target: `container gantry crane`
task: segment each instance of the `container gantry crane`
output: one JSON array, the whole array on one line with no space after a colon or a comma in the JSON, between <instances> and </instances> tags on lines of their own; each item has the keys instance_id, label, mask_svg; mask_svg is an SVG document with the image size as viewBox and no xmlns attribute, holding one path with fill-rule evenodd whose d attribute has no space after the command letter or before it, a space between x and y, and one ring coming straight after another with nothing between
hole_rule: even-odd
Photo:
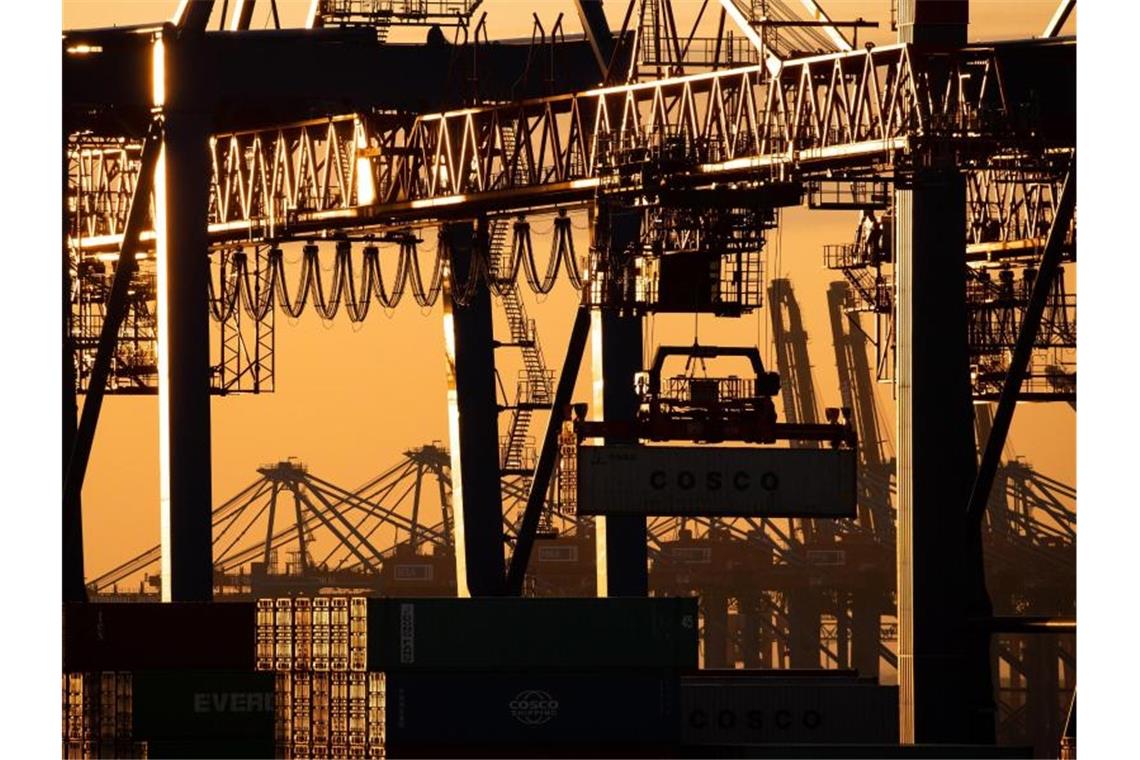
<instances>
[{"instance_id":1,"label":"container gantry crane","mask_svg":"<svg viewBox=\"0 0 1140 760\"><path fill-rule=\"evenodd\" d=\"M642 81L617 76L637 34L612 36L596 3L579 0L588 40L558 47L591 63L560 67L554 94L544 78L496 99L494 66L479 61L481 104L422 104L423 82L378 82L373 68L400 65L430 81L454 52L437 44L407 47L379 44L374 30L330 29L270 34L205 32L211 3L188 3L175 25L146 29L76 32L65 35L65 124L69 133L107 134L143 141L136 171L120 171L122 203L90 203L77 179L74 208L93 208L95 234L68 222L67 254L120 253L83 411L73 439L65 484L66 595L82 596L78 497L138 251L153 249L161 262L157 285L163 508L172 530L165 536L175 560L163 581L164 598L199 599L210 597L208 249L438 222L448 257L442 282L453 367L452 456L466 499L456 505L460 590L493 595L505 586L490 312L485 217L593 204L597 212L590 273L600 337L606 421L632 420L636 406L629 383L640 348L639 312L656 305L638 300L637 275L656 252L638 241L680 240L703 218L724 217L728 231L755 211L799 203L805 182L893 181L900 438L898 551L902 741L987 741L988 679L979 661L990 634L978 536L997 461L1058 268L1074 207L1073 40L967 45L968 1L907 0L899 8L900 43ZM1012 156L1027 166L1058 155L1065 177L1002 386L993 432L977 469L969 420L969 347L957 338L966 318L966 174ZM558 433L589 328L590 314L584 307L577 315L515 548L524 569L554 464ZM603 518L598 533L612 567L599 591L644 593L645 521ZM258 60L290 84L286 93L248 75L247 61ZM941 667L960 662L975 681L965 685ZM497 64L508 69L520 59L501 45ZM234 76L202 76L212 66L225 66ZM153 224L148 220L152 182L155 190Z\"/></svg>"}]
</instances>

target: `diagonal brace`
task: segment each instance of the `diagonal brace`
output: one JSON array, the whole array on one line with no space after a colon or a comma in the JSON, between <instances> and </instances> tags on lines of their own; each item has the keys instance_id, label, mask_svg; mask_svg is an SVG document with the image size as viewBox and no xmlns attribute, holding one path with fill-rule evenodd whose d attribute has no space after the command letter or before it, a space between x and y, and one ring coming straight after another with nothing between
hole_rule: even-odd
<instances>
[{"instance_id":1,"label":"diagonal brace","mask_svg":"<svg viewBox=\"0 0 1140 760\"><path fill-rule=\"evenodd\" d=\"M578 374L588 337L591 321L590 310L584 306L580 306L575 317L553 404L517 538L507 574L506 594L517 596L521 595L526 571L559 446L559 436Z\"/></svg>"}]
</instances>

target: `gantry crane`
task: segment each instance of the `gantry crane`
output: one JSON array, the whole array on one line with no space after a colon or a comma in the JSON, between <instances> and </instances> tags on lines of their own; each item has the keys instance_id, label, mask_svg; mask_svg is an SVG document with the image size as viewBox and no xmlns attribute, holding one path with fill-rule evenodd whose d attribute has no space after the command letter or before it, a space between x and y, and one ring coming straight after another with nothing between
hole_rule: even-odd
<instances>
[{"instance_id":1,"label":"gantry crane","mask_svg":"<svg viewBox=\"0 0 1140 760\"><path fill-rule=\"evenodd\" d=\"M167 598L209 598L212 582L209 520L208 247L271 246L331 232L347 236L440 223L441 291L454 328L451 362L456 425L451 458L462 463L464 501L453 512L463 526L458 585L478 594L502 589L502 539L489 296L481 284L487 271L486 216L547 211L592 204L597 210L587 306L599 309L604 375L625 382L640 351L639 314L670 306L669 287L685 270L664 265L685 250L701 256L740 243L708 268L723 282L744 282L762 238L740 238L741 231L761 232L777 206L797 205L812 182L894 182L896 312L900 419L911 435L899 442L900 675L932 711L903 705L902 740L987 739L984 667L969 668L974 685L946 684L932 664L939 656L974 665L990 633L978 540L946 542L946 535L974 536L985 511L1000 452L1062 256L1074 206L1073 41L1061 39L986 45L965 44L966 0L935 19L929 0L908 0L899 10L900 44L779 60L761 38L758 63L689 74L675 60L662 78L645 79L634 62L636 33L614 35L599 21L600 4L580 1L589 40L559 48L592 62L537 76L498 98L482 60L475 104L431 114L413 82L377 83L360 61L438 76L450 52L436 43L412 48L379 44L375 30L332 29L274 36L203 32L212 3L189 3L173 27L83 32L65 35L65 122L69 131L141 140L137 163L114 173L116 188L75 186L75 208L85 208L94 228L70 224L69 249L79 256L120 252L65 484L69 596L82 563L77 500L138 252L152 248L167 265L158 283L159 404L165 412L163 482L179 563L162 585ZM964 284L967 247L965 173L991 170L1004 159L1033 169L1058 161L1064 178L1008 365L994 425L976 477L972 431L967 429L969 347L955 338L967 313ZM589 328L589 311L580 309L563 366L507 578L516 584L538 527L564 412ZM607 520L607 559L629 563L631 588L644 588L644 522ZM243 76L202 77L203 67L228 65L237 73L248 56L278 70L291 91L276 92ZM633 420L633 391L606 385L606 421ZM117 65L147 71L152 60L166 88L104 76ZM697 310L745 312L757 305L718 293ZM961 559L969 557L966 578L940 577L931 570ZM935 466L924 454L940 447L953 453ZM323 78L314 71L355 69L355 76ZM914 499L949 506L917 513ZM356 285L342 276L331 300ZM152 182L156 190L154 228L148 220ZM778 27L768 15L757 24L763 31ZM699 233L711 219L712 245ZM199 149L209 142L213 165Z\"/></svg>"}]
</instances>

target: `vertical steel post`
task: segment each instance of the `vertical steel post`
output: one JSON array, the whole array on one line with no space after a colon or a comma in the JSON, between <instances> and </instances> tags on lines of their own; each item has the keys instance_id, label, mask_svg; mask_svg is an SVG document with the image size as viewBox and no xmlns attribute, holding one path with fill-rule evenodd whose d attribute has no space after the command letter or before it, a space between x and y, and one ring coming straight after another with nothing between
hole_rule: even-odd
<instances>
[{"instance_id":1,"label":"vertical steel post","mask_svg":"<svg viewBox=\"0 0 1140 760\"><path fill-rule=\"evenodd\" d=\"M820 614L822 610L822 597L818 591L807 588L794 588L789 591L787 616L789 632L790 668L820 668Z\"/></svg>"},{"instance_id":2,"label":"vertical steel post","mask_svg":"<svg viewBox=\"0 0 1140 760\"><path fill-rule=\"evenodd\" d=\"M211 458L208 279L210 275L207 234L211 164L209 150L209 121L202 72L204 61L202 35L188 30L180 34L164 33L155 54L156 104L162 107L165 118L163 145L155 170L156 246L158 305L159 431L162 568L162 600L167 601L210 601L212 597Z\"/></svg>"},{"instance_id":3,"label":"vertical steel post","mask_svg":"<svg viewBox=\"0 0 1140 760\"><path fill-rule=\"evenodd\" d=\"M704 621L704 669L733 667L733 663L729 663L728 648L728 599L723 591L711 591L702 594L701 603Z\"/></svg>"},{"instance_id":4,"label":"vertical steel post","mask_svg":"<svg viewBox=\"0 0 1140 760\"><path fill-rule=\"evenodd\" d=\"M70 223L67 200L69 189L68 130L65 126L63 137L62 186L64 201L62 212L62 276L61 291L62 313L62 379L61 383L62 425L62 472L65 491L63 502L62 527L62 592L64 601L81 602L87 599L84 581L84 567L81 493L69 499L66 492L66 486L70 461L76 440L78 420L76 360L71 321L72 317L69 237Z\"/></svg>"},{"instance_id":5,"label":"vertical steel post","mask_svg":"<svg viewBox=\"0 0 1140 760\"><path fill-rule=\"evenodd\" d=\"M457 591L460 596L501 596L505 589L504 542L501 501L497 403L495 377L491 298L489 288L479 284L467 305L457 304L451 285L477 275L473 242L474 226L470 223L447 224L443 232L455 271L451 271L444 292L444 326L449 366L448 408L457 581Z\"/></svg>"},{"instance_id":6,"label":"vertical steel post","mask_svg":"<svg viewBox=\"0 0 1140 760\"><path fill-rule=\"evenodd\" d=\"M592 348L594 387L593 418L609 421L634 420L639 403L634 384L634 375L642 369L642 325L640 316L621 314L618 310L604 308L593 311ZM595 523L597 586L597 596L645 596L648 592L646 517L633 515L597 516ZM609 235L607 246L611 252L621 252L636 245L640 235L640 214L636 211L619 212L606 205L599 205L594 235ZM606 443L636 443L608 435Z\"/></svg>"},{"instance_id":7,"label":"vertical steel post","mask_svg":"<svg viewBox=\"0 0 1140 760\"><path fill-rule=\"evenodd\" d=\"M851 664L862 676L877 677L879 673L880 619L880 612L877 593L858 588L851 596Z\"/></svg>"},{"instance_id":8,"label":"vertical steel post","mask_svg":"<svg viewBox=\"0 0 1140 760\"><path fill-rule=\"evenodd\" d=\"M966 508L976 469L965 305L965 185L961 173L951 169L916 173L911 186L896 192L896 260L898 324L898 526L897 537L899 641L900 739L904 743L992 743L994 735L987 634L968 624L973 586L979 575L981 558L968 550Z\"/></svg>"},{"instance_id":9,"label":"vertical steel post","mask_svg":"<svg viewBox=\"0 0 1140 760\"><path fill-rule=\"evenodd\" d=\"M904 743L958 742L988 744L996 740L988 632L969 623L969 616L989 613L980 551L971 551L980 541L967 530L966 508L976 471L965 305L965 185L961 175L935 147L926 164L935 168L917 170L909 186L896 191L895 241L897 290L898 518L897 545L899 642L900 740ZM899 41L924 46L964 46L968 40L969 0L901 0L899 18Z\"/></svg>"},{"instance_id":10,"label":"vertical steel post","mask_svg":"<svg viewBox=\"0 0 1140 760\"><path fill-rule=\"evenodd\" d=\"M764 660L761 653L761 641L762 637L761 622L762 609L759 601L754 597L738 598L739 613L742 617L741 626L741 640L743 644L742 658L745 668L758 668L764 666Z\"/></svg>"}]
</instances>

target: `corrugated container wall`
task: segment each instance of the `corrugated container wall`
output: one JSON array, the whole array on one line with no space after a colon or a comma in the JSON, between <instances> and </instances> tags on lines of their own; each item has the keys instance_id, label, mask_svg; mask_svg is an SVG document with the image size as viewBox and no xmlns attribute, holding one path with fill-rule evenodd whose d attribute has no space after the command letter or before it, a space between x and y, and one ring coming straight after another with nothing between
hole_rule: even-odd
<instances>
[{"instance_id":1,"label":"corrugated container wall","mask_svg":"<svg viewBox=\"0 0 1140 760\"><path fill-rule=\"evenodd\" d=\"M413 669L486 671L535 669L567 671L613 669L688 669L698 667L697 606L696 598L563 598L399 599L369 599L368 670L388 672Z\"/></svg>"},{"instance_id":2,"label":"corrugated container wall","mask_svg":"<svg viewBox=\"0 0 1140 760\"><path fill-rule=\"evenodd\" d=\"M702 446L691 447L613 445L582 445L578 457L578 510L583 514L634 514L654 516L829 517L855 517L856 496L856 461L854 449L802 449Z\"/></svg>"}]
</instances>

